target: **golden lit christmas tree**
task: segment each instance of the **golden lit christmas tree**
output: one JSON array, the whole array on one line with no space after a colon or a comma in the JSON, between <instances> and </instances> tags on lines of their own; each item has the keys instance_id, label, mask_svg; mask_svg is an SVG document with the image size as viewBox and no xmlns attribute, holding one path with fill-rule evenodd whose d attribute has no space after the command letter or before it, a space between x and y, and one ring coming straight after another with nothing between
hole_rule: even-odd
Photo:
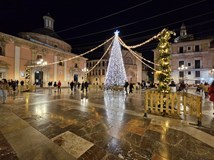
<instances>
[{"instance_id":1,"label":"golden lit christmas tree","mask_svg":"<svg viewBox=\"0 0 214 160\"><path fill-rule=\"evenodd\" d=\"M175 33L166 29L164 29L161 33L161 34L158 39L159 39L159 43L157 47L159 54L158 62L160 66L160 72L158 76L159 84L159 88L158 88L160 92L166 94L170 92L170 86L169 88L170 78L171 69L170 64L170 44L169 39L170 39L172 34L174 35Z\"/></svg>"}]
</instances>

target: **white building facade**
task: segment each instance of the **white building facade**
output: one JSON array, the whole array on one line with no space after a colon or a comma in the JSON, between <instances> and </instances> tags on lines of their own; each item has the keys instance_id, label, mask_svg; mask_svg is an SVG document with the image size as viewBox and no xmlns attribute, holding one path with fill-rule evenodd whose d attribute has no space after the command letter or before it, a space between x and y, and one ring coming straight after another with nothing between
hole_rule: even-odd
<instances>
[{"instance_id":1,"label":"white building facade","mask_svg":"<svg viewBox=\"0 0 214 160\"><path fill-rule=\"evenodd\" d=\"M204 83L206 82L211 83L214 79L214 74L211 72L214 66L214 38L195 39L194 40L193 35L188 35L186 29L185 25L183 24L180 31L180 36L176 38L175 39L174 43L171 44L170 53L171 51L171 58L170 62L172 71L171 74L171 79L178 83L182 81L189 84L193 84ZM158 55L158 54L156 50L154 50L155 60L156 62Z\"/></svg>"}]
</instances>

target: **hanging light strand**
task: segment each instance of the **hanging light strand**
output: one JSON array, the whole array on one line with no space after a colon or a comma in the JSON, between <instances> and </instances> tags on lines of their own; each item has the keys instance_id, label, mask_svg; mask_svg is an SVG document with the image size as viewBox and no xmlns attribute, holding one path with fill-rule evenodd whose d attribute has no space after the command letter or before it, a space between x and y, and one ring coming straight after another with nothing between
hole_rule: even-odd
<instances>
[{"instance_id":1,"label":"hanging light strand","mask_svg":"<svg viewBox=\"0 0 214 160\"><path fill-rule=\"evenodd\" d=\"M156 35L149 39L139 44L131 46L127 46L130 48L131 48L131 49L140 47L152 41L153 40L158 38L162 33L164 29Z\"/></svg>"},{"instance_id":2,"label":"hanging light strand","mask_svg":"<svg viewBox=\"0 0 214 160\"><path fill-rule=\"evenodd\" d=\"M77 55L73 57L66 59L50 63L48 63L44 65L42 64L36 65L26 66L32 68L36 67L45 66L56 64L60 63L61 62L69 61L79 57L81 57L89 53L94 51L95 50L99 48L105 44L107 43L115 37L113 36L101 44L94 48L90 50L79 55Z\"/></svg>"},{"instance_id":3,"label":"hanging light strand","mask_svg":"<svg viewBox=\"0 0 214 160\"><path fill-rule=\"evenodd\" d=\"M100 62L108 52L111 46L112 46L113 40L112 41L110 45L109 45L105 52L95 65L87 72L87 74L93 70Z\"/></svg>"},{"instance_id":4,"label":"hanging light strand","mask_svg":"<svg viewBox=\"0 0 214 160\"><path fill-rule=\"evenodd\" d=\"M135 57L142 63L149 68L156 72L160 74L161 73L162 74L166 74L162 72L158 70L157 70L154 68L150 66L143 61L137 56L135 55L138 53L136 53L132 50L130 48L126 48L128 49L130 53L132 53L134 57ZM124 43L119 40L121 44L121 45L125 47L125 43Z\"/></svg>"},{"instance_id":5,"label":"hanging light strand","mask_svg":"<svg viewBox=\"0 0 214 160\"><path fill-rule=\"evenodd\" d=\"M127 49L132 51L132 55L133 54L139 58L139 59L143 59L143 60L148 62L149 63L153 64L157 66L159 66L159 64L157 64L148 60L143 57L139 55L135 52L132 50L131 49L131 48L124 43L120 37L119 40L119 41L121 44L123 46Z\"/></svg>"}]
</instances>

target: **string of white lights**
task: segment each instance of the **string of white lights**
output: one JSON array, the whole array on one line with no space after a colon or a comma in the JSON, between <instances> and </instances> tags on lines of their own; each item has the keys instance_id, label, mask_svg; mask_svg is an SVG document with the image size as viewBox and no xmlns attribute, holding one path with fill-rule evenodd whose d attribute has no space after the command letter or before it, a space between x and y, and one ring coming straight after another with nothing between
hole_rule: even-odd
<instances>
[{"instance_id":1,"label":"string of white lights","mask_svg":"<svg viewBox=\"0 0 214 160\"><path fill-rule=\"evenodd\" d=\"M135 48L137 48L146 44L150 42L155 39L156 39L160 36L163 31L162 29L162 31L158 33L158 34L147 40L139 44L131 46L126 46L132 49Z\"/></svg>"},{"instance_id":2,"label":"string of white lights","mask_svg":"<svg viewBox=\"0 0 214 160\"><path fill-rule=\"evenodd\" d=\"M105 44L107 43L115 37L113 36L101 44L94 48L79 55L77 55L73 57L66 59L50 63L48 63L44 65L45 64L40 64L28 66L26 67L34 68L35 67L46 66L60 63L61 62L69 61L79 57L81 57L89 53L94 51L95 50L99 48Z\"/></svg>"},{"instance_id":3,"label":"string of white lights","mask_svg":"<svg viewBox=\"0 0 214 160\"><path fill-rule=\"evenodd\" d=\"M139 55L135 52L132 50L131 49L131 48L126 45L122 40L122 39L118 37L119 39L119 43L120 41L121 45L127 49L132 51L132 55L133 54L139 58L139 59L143 59L143 60L148 62L149 63L153 64L157 66L159 66L159 64L157 64L148 60L143 57Z\"/></svg>"},{"instance_id":4,"label":"string of white lights","mask_svg":"<svg viewBox=\"0 0 214 160\"><path fill-rule=\"evenodd\" d=\"M135 53L134 55L134 51L129 48L126 49L128 49L130 53L132 53L134 57L135 57L142 63L146 66L151 69L157 73L159 73L166 74L161 72L162 71L157 70L154 68L150 66L143 61L137 56L136 55ZM121 43L121 45L125 47L124 43Z\"/></svg>"},{"instance_id":5,"label":"string of white lights","mask_svg":"<svg viewBox=\"0 0 214 160\"><path fill-rule=\"evenodd\" d=\"M93 70L100 62L108 52L111 46L112 46L113 40L112 41L110 45L109 45L105 52L95 65L87 72L87 74Z\"/></svg>"}]
</instances>

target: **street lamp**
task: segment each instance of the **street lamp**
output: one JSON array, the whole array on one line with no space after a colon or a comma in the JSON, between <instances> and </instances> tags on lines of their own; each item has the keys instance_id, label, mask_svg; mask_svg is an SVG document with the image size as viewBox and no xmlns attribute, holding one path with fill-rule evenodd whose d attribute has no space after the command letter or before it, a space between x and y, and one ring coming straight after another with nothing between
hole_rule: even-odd
<instances>
[{"instance_id":1,"label":"street lamp","mask_svg":"<svg viewBox=\"0 0 214 160\"><path fill-rule=\"evenodd\" d=\"M42 59L41 59L35 63L38 65L43 65L41 66L47 65L47 61L45 61Z\"/></svg>"},{"instance_id":2,"label":"street lamp","mask_svg":"<svg viewBox=\"0 0 214 160\"><path fill-rule=\"evenodd\" d=\"M189 68L183 65L182 64L179 68L178 66L178 70L183 72L183 74L182 79L184 83L185 77L185 71Z\"/></svg>"},{"instance_id":3,"label":"street lamp","mask_svg":"<svg viewBox=\"0 0 214 160\"><path fill-rule=\"evenodd\" d=\"M82 70L82 71L84 74L84 79L86 82L87 78L87 74L88 70L85 66Z\"/></svg>"}]
</instances>

